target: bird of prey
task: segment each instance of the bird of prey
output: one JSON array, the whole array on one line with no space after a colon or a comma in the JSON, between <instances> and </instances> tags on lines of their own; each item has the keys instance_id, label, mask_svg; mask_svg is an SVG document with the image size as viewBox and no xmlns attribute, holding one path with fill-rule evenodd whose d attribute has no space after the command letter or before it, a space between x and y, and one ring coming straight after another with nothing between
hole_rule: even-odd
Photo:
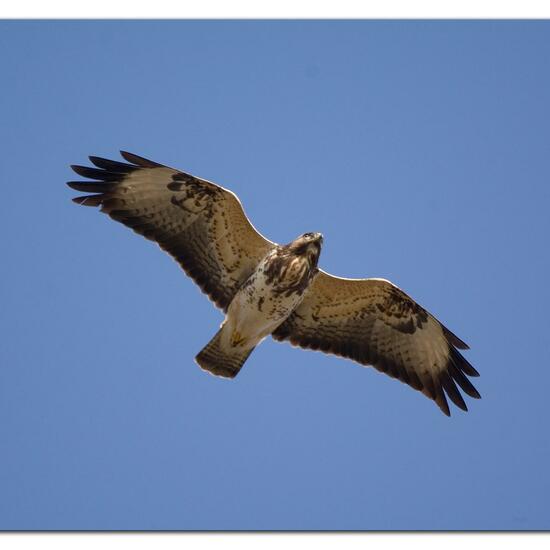
<instances>
[{"instance_id":1,"label":"bird of prey","mask_svg":"<svg viewBox=\"0 0 550 550\"><path fill-rule=\"evenodd\" d=\"M89 159L95 167L71 166L76 173L92 181L67 183L72 189L90 194L72 199L78 204L95 207L157 244L177 261L184 270L225 314L225 319L217 333L195 358L201 368L220 377L234 378L255 347L270 334L276 341L288 341L294 346L331 353L370 366L409 385L435 401L444 414L450 415L446 395L465 412L467 407L457 385L470 397L479 398L479 394L467 377L480 375L457 350L469 347L427 311L391 282L379 278L351 279L332 276L317 267L324 237L319 233L305 233L287 245L279 245L263 237L247 219L237 195L213 183L121 150L125 163L93 156Z\"/></svg>"}]
</instances>

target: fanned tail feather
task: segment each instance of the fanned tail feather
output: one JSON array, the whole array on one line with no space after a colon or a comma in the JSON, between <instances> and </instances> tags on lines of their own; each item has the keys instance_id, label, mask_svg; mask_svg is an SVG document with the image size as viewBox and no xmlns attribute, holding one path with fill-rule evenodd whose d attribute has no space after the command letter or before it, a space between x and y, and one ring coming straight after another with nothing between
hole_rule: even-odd
<instances>
[{"instance_id":1,"label":"fanned tail feather","mask_svg":"<svg viewBox=\"0 0 550 550\"><path fill-rule=\"evenodd\" d=\"M202 369L209 372L214 375L229 378L234 378L239 372L242 366L252 352L254 348L246 349L239 347L235 347L223 346L222 337L223 326L212 339L199 353L194 359Z\"/></svg>"}]
</instances>

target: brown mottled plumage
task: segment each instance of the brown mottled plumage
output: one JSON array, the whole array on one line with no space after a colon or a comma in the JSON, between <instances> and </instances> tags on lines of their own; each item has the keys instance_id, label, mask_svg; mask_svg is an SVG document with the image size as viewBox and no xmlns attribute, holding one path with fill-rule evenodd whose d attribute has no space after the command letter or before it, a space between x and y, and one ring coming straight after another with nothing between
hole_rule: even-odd
<instances>
[{"instance_id":1,"label":"brown mottled plumage","mask_svg":"<svg viewBox=\"0 0 550 550\"><path fill-rule=\"evenodd\" d=\"M100 182L68 182L69 187L80 191L100 194L79 197L72 199L80 205L101 206L101 211L147 238L157 242L161 248L171 254L186 272L215 303L220 308L225 311L234 295L244 280L255 270L259 261L274 245L255 230L245 215L239 200L232 192L207 181L156 163L126 152L120 152L128 164L91 156L90 161L99 168L72 166L73 170L80 175Z\"/></svg>"},{"instance_id":2,"label":"brown mottled plumage","mask_svg":"<svg viewBox=\"0 0 550 550\"><path fill-rule=\"evenodd\" d=\"M101 211L158 244L176 259L185 271L227 316L220 330L195 358L200 366L215 375L234 378L257 344L270 334L278 341L289 341L292 345L338 355L375 368L409 385L435 401L446 415L450 414L446 395L461 409L468 410L457 385L469 396L479 398L479 394L466 376L478 376L477 372L457 350L469 347L394 284L381 279L344 279L327 274L317 268L323 237L317 233L306 233L287 245L278 245L261 236L248 220L237 197L230 191L210 182L126 152L120 152L128 164L96 157L89 158L96 167L73 166L73 170L94 182L68 182L71 188L93 194L72 199L79 204L101 207Z\"/></svg>"}]
</instances>

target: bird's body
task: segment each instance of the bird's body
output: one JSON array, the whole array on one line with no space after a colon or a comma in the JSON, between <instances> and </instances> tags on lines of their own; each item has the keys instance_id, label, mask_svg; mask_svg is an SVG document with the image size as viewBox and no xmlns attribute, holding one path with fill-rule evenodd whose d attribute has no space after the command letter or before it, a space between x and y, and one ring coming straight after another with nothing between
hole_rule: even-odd
<instances>
[{"instance_id":1,"label":"bird's body","mask_svg":"<svg viewBox=\"0 0 550 550\"><path fill-rule=\"evenodd\" d=\"M468 410L456 384L471 397L480 398L478 393L466 376L479 376L458 350L468 346L395 285L382 279L346 279L330 275L317 267L323 239L319 233L306 233L286 245L278 245L260 235L246 217L239 201L233 193L212 183L123 151L127 164L96 157L89 157L96 168L72 166L77 173L97 181L91 182L68 182L72 188L96 194L73 199L80 204L101 207L103 212L157 243L172 256L226 315L219 331L197 356L196 361L204 370L228 378L235 377L254 348L267 336L307 349L319 350L351 359L363 365L372 365L378 370L402 381L434 400L445 414L450 415L445 393L460 408Z\"/></svg>"},{"instance_id":2,"label":"bird's body","mask_svg":"<svg viewBox=\"0 0 550 550\"><path fill-rule=\"evenodd\" d=\"M255 347L285 321L302 301L304 294L313 278L317 273L317 261L320 251L321 236L316 234L309 237L303 236L286 246L273 248L260 262L255 270L237 291L229 305L225 319L218 334L214 337L212 347L206 347L204 352L199 353L196 359L201 368L215 374L233 378L238 372L243 363L237 365L239 358L246 359ZM305 244L303 252L295 246L296 242Z\"/></svg>"}]
</instances>

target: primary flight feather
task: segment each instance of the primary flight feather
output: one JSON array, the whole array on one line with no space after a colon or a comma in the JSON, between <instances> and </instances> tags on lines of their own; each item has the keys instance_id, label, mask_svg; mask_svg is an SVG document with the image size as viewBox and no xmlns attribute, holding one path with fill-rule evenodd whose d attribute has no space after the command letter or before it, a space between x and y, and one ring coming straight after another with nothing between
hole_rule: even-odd
<instances>
[{"instance_id":1,"label":"primary flight feather","mask_svg":"<svg viewBox=\"0 0 550 550\"><path fill-rule=\"evenodd\" d=\"M333 276L319 269L318 262L323 240L320 233L306 233L286 245L279 245L263 237L248 220L238 199L232 192L208 181L126 152L120 152L126 163L90 156L90 160L96 167L71 166L76 173L93 181L67 183L74 189L90 194L72 199L78 204L100 207L101 211L147 238L156 242L176 260L185 271L226 315L219 331L195 358L201 368L221 377L234 378L254 348L267 336L305 348L335 354L375 368L409 385L435 401L445 415L450 415L446 395L461 409L468 410L457 385L470 397L479 398L479 394L467 377L480 375L457 350L469 347L394 284L382 279L347 279Z\"/></svg>"}]
</instances>

